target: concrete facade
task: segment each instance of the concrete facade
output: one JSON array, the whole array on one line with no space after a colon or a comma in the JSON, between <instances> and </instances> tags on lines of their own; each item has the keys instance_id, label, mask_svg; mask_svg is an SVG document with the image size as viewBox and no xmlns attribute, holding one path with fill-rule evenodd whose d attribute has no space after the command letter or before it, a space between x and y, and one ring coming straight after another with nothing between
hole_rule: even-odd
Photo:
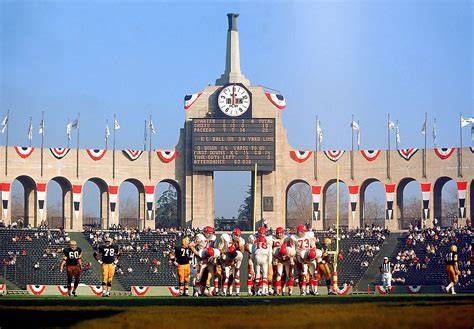
<instances>
[{"instance_id":1,"label":"concrete facade","mask_svg":"<svg viewBox=\"0 0 474 329\"><path fill-rule=\"evenodd\" d=\"M214 224L214 189L213 172L193 172L192 165L191 125L193 119L210 117L218 111L216 97L222 86L208 86L186 111L186 119L180 134L180 138L174 150L178 155L170 162L163 161L155 152L145 152L133 162L119 150L115 151L115 167L113 151L109 150L100 160L94 161L85 150L72 149L63 159L56 159L48 149L36 149L27 158L22 158L13 147L0 147L0 181L3 187L2 200L8 199L7 186L17 178L25 189L25 214L32 226L38 225L41 219L38 204L38 184L56 181L61 186L63 195L63 214L64 228L79 231L83 226L82 201L77 214L73 210L73 186L83 186L86 181L92 181L99 187L101 198L101 215L104 227L113 223L110 206L110 187L120 186L125 181L132 182L139 191L140 225L144 227L154 227L154 213L148 216L146 191L163 181L173 184L178 190L180 214L179 222L184 226L200 227ZM363 216L363 202L366 188L370 183L378 181L384 184L395 184L393 211L393 219L387 219L384 224L391 229L400 228L403 187L410 181L415 180L421 183L430 183L428 225L435 216L440 217L441 188L450 179L467 184L465 203L465 217L472 217L471 207L474 172L474 154L472 148L462 148L462 162L459 148L444 161L431 148L426 151L426 176L423 176L423 150L418 150L408 162L395 151L382 151L374 161L369 161L358 151L346 151L338 161L332 161L322 152L312 152L305 161L299 162L292 159L291 152L297 149L289 145L280 110L268 99L262 86L251 86L240 72L240 58L238 52L238 31L228 28L226 71L217 82L241 82L252 92L252 114L254 118L274 118L276 124L275 145L276 166L273 172L258 172L256 202L257 221L264 217L272 227L285 226L287 195L288 190L295 182L304 182L311 186L321 187L320 213L317 220L308 219L315 229L324 229L326 196L327 188L335 182L337 164L340 171L340 179L348 186L358 186L359 190L354 218L352 218L349 201L349 227L360 227ZM263 197L273 197L273 211L263 211L262 203ZM2 219L8 224L11 220L11 205L4 213L2 204ZM119 199L117 199L114 223L118 223ZM43 211L43 218L47 219L46 204ZM76 193L76 199L81 201L82 193Z\"/></svg>"}]
</instances>

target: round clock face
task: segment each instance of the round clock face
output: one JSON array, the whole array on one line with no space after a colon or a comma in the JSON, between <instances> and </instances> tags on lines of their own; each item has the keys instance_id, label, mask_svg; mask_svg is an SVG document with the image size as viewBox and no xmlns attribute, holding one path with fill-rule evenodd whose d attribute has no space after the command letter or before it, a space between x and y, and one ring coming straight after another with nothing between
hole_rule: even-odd
<instances>
[{"instance_id":1,"label":"round clock face","mask_svg":"<svg viewBox=\"0 0 474 329\"><path fill-rule=\"evenodd\" d=\"M232 84L223 88L220 92L218 98L218 105L220 110L225 114L232 117L237 117L245 113L249 109L251 100L248 91L240 85Z\"/></svg>"}]
</instances>

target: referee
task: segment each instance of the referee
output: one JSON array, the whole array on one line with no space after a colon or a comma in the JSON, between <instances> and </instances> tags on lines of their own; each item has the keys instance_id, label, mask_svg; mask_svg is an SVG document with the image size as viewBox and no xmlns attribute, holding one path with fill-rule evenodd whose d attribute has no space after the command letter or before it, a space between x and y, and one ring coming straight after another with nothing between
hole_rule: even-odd
<instances>
[{"instance_id":1,"label":"referee","mask_svg":"<svg viewBox=\"0 0 474 329\"><path fill-rule=\"evenodd\" d=\"M179 288L181 296L189 296L189 285L190 267L190 263L192 259L193 254L189 247L189 239L186 237L181 240L181 246L176 246L174 252L170 256L171 261L177 266L177 269L179 281Z\"/></svg>"},{"instance_id":2,"label":"referee","mask_svg":"<svg viewBox=\"0 0 474 329\"><path fill-rule=\"evenodd\" d=\"M390 261L389 263L388 257L384 257L383 262L379 268L379 269L382 274L382 280L383 288L386 294L390 294L391 286L392 279L393 265Z\"/></svg>"}]
</instances>

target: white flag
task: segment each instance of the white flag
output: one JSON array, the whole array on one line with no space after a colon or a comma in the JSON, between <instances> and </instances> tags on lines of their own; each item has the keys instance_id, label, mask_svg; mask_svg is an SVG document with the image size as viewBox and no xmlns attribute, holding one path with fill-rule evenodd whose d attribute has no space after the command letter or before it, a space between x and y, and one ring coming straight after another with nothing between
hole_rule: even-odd
<instances>
[{"instance_id":1,"label":"white flag","mask_svg":"<svg viewBox=\"0 0 474 329\"><path fill-rule=\"evenodd\" d=\"M107 142L110 135L110 133L109 129L108 124L106 124L105 133L105 141Z\"/></svg>"},{"instance_id":2,"label":"white flag","mask_svg":"<svg viewBox=\"0 0 474 329\"><path fill-rule=\"evenodd\" d=\"M44 132L44 120L41 120L39 125L39 129L38 133L41 134L45 133Z\"/></svg>"},{"instance_id":3,"label":"white flag","mask_svg":"<svg viewBox=\"0 0 474 329\"><path fill-rule=\"evenodd\" d=\"M8 125L8 113L3 120L2 123L2 128L1 133L4 133L5 130L7 125Z\"/></svg>"},{"instance_id":4,"label":"white flag","mask_svg":"<svg viewBox=\"0 0 474 329\"><path fill-rule=\"evenodd\" d=\"M28 128L28 139L30 143L32 142L33 134L33 126L31 120Z\"/></svg>"},{"instance_id":5,"label":"white flag","mask_svg":"<svg viewBox=\"0 0 474 329\"><path fill-rule=\"evenodd\" d=\"M391 130L395 129L396 127L395 123L393 121L389 121L388 124L388 128Z\"/></svg>"},{"instance_id":6,"label":"white flag","mask_svg":"<svg viewBox=\"0 0 474 329\"><path fill-rule=\"evenodd\" d=\"M466 118L465 118L461 116L461 127L463 128L468 125L470 124L474 124L474 117Z\"/></svg>"},{"instance_id":7,"label":"white flag","mask_svg":"<svg viewBox=\"0 0 474 329\"><path fill-rule=\"evenodd\" d=\"M396 128L396 142L397 146L401 143L400 134L399 127L397 123Z\"/></svg>"},{"instance_id":8,"label":"white flag","mask_svg":"<svg viewBox=\"0 0 474 329\"><path fill-rule=\"evenodd\" d=\"M352 121L351 126L353 130L358 130L360 129L359 125L356 121Z\"/></svg>"},{"instance_id":9,"label":"white flag","mask_svg":"<svg viewBox=\"0 0 474 329\"><path fill-rule=\"evenodd\" d=\"M320 122L318 119L317 124L317 136L319 144L320 146L323 140L323 133Z\"/></svg>"},{"instance_id":10,"label":"white flag","mask_svg":"<svg viewBox=\"0 0 474 329\"><path fill-rule=\"evenodd\" d=\"M79 119L76 119L72 122L71 127L75 129L78 128L79 121L77 120Z\"/></svg>"},{"instance_id":11,"label":"white flag","mask_svg":"<svg viewBox=\"0 0 474 329\"><path fill-rule=\"evenodd\" d=\"M425 135L426 134L426 130L427 126L426 118L425 118L422 129L421 130L421 134Z\"/></svg>"},{"instance_id":12,"label":"white flag","mask_svg":"<svg viewBox=\"0 0 474 329\"><path fill-rule=\"evenodd\" d=\"M471 141L474 142L474 125L472 125L471 128Z\"/></svg>"},{"instance_id":13,"label":"white flag","mask_svg":"<svg viewBox=\"0 0 474 329\"><path fill-rule=\"evenodd\" d=\"M432 136L434 147L436 148L437 141L436 120L435 118L433 124Z\"/></svg>"},{"instance_id":14,"label":"white flag","mask_svg":"<svg viewBox=\"0 0 474 329\"><path fill-rule=\"evenodd\" d=\"M119 123L115 118L114 123L114 130L116 130L120 129L120 127Z\"/></svg>"},{"instance_id":15,"label":"white flag","mask_svg":"<svg viewBox=\"0 0 474 329\"><path fill-rule=\"evenodd\" d=\"M66 127L66 132L68 140L69 142L71 139L71 135L72 125L69 121Z\"/></svg>"},{"instance_id":16,"label":"white flag","mask_svg":"<svg viewBox=\"0 0 474 329\"><path fill-rule=\"evenodd\" d=\"M150 120L149 127L150 129L152 134L156 134L156 133L152 120Z\"/></svg>"}]
</instances>

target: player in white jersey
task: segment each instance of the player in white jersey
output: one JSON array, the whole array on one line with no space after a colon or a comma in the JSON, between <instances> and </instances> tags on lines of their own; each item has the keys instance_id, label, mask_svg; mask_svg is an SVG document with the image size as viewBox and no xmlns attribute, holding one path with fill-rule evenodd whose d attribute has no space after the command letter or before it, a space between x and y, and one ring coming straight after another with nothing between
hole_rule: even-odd
<instances>
[{"instance_id":1,"label":"player in white jersey","mask_svg":"<svg viewBox=\"0 0 474 329\"><path fill-rule=\"evenodd\" d=\"M283 274L285 274L285 282L288 278L288 295L292 295L292 290L294 279L293 272L294 262L294 258L296 254L296 251L289 238L284 235L284 229L280 227L276 229L276 236L273 241L273 257L272 261L273 267L273 271L275 282L275 293L278 295L282 295L283 290L282 283Z\"/></svg>"},{"instance_id":2,"label":"player in white jersey","mask_svg":"<svg viewBox=\"0 0 474 329\"><path fill-rule=\"evenodd\" d=\"M214 228L209 226L203 227L203 233L197 234L194 242L189 245L193 246L198 253L203 250L209 248L213 248L216 240L216 236L214 234ZM196 275L194 278L194 295L202 295L204 292L204 286L206 283L203 277L203 273L207 270L207 264L204 264L201 259L199 259L199 255L195 253L197 255L198 259L196 262ZM217 272L216 268L213 272Z\"/></svg>"},{"instance_id":3,"label":"player in white jersey","mask_svg":"<svg viewBox=\"0 0 474 329\"><path fill-rule=\"evenodd\" d=\"M247 252L248 262L248 276L247 280L248 294L250 296L254 294L254 285L255 273L253 259L254 247L255 241L256 239L254 235L250 235L247 240L247 242L245 245L245 251Z\"/></svg>"},{"instance_id":4,"label":"player in white jersey","mask_svg":"<svg viewBox=\"0 0 474 329\"><path fill-rule=\"evenodd\" d=\"M316 248L310 248L312 249L302 251L299 258L299 262L301 263L301 276L303 280L301 287L301 295L305 295L309 293L317 294L317 286L315 286L315 282L317 277L317 263L316 259L318 255ZM310 281L310 285L306 285L306 281ZM323 253L320 251L320 256Z\"/></svg>"},{"instance_id":5,"label":"player in white jersey","mask_svg":"<svg viewBox=\"0 0 474 329\"><path fill-rule=\"evenodd\" d=\"M240 296L240 269L243 258L243 255L241 251L237 250L234 246L230 246L228 251L225 254L221 255L226 257L221 257L221 263L223 270L223 277L224 275L223 284L222 295L224 296L233 294L233 287L235 287L236 296ZM232 274L233 278L232 282L228 282Z\"/></svg>"},{"instance_id":6,"label":"player in white jersey","mask_svg":"<svg viewBox=\"0 0 474 329\"><path fill-rule=\"evenodd\" d=\"M271 247L267 244L267 240L264 235L260 235L256 241L253 248L254 252L255 278L256 286L259 287L257 294L260 295L268 295L268 274L269 262L271 265ZM260 282L262 283L260 286Z\"/></svg>"},{"instance_id":7,"label":"player in white jersey","mask_svg":"<svg viewBox=\"0 0 474 329\"><path fill-rule=\"evenodd\" d=\"M313 232L307 232L305 225L299 225L297 228L297 234L290 237L296 249L296 268L299 276L300 292L306 294L309 290L309 286L307 290L307 283L309 280L307 268L307 264L304 264L303 259L303 252L311 249L315 247L315 238ZM304 276L303 273L307 273Z\"/></svg>"},{"instance_id":8,"label":"player in white jersey","mask_svg":"<svg viewBox=\"0 0 474 329\"><path fill-rule=\"evenodd\" d=\"M220 252L218 249L210 247L204 249L198 250L193 246L190 245L190 247L193 252L198 258L199 266L198 268L199 270L196 275L196 279L194 295L196 297L202 294L208 296L212 294L210 287L211 279L216 276L216 265L220 256ZM205 289L200 288L200 283L205 283Z\"/></svg>"}]
</instances>

